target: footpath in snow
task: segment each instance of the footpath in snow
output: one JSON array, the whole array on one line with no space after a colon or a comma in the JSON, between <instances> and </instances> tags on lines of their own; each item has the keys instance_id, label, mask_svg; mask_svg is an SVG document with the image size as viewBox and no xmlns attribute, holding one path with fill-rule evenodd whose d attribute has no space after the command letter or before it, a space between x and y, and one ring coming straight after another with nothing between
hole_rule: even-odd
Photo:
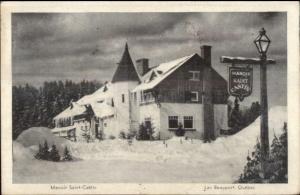
<instances>
[{"instance_id":1,"label":"footpath in snow","mask_svg":"<svg viewBox=\"0 0 300 195\"><path fill-rule=\"evenodd\" d=\"M128 144L127 140L105 140L100 142L86 143L70 142L61 138L54 137L51 133L49 129L42 129L36 128L25 131L20 136L13 144L13 182L18 183L83 182L101 183L114 182L185 182L218 183L232 183L236 181L243 170L248 152L252 152L260 133L260 118L240 132L232 136L218 138L216 141L209 143L204 143L200 140L185 140L177 137L164 141L138 141L134 140L132 144ZM54 143L58 145L59 150L62 155L62 150L64 146L68 146L73 156L82 160L71 162L61 162L57 163L53 162L37 160L33 157L37 150L38 142L43 143L45 138L47 138L50 146ZM287 121L287 115L286 107L274 107L269 112L269 124L270 144L275 133L278 137L282 132L283 123Z\"/></svg>"}]
</instances>

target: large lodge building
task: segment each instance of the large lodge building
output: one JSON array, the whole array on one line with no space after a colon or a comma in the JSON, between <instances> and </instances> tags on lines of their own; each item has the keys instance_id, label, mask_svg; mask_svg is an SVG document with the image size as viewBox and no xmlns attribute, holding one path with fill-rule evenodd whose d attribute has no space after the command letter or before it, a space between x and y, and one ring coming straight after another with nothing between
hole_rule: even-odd
<instances>
[{"instance_id":1,"label":"large lodge building","mask_svg":"<svg viewBox=\"0 0 300 195\"><path fill-rule=\"evenodd\" d=\"M147 126L151 123L157 136L161 139L167 139L173 136L180 122L186 132L185 136L201 139L205 136L216 138L219 134L221 129L226 131L228 128L227 123L228 119L227 106L227 101L228 97L226 80L215 71L211 65L211 46L201 46L201 55L193 54L149 68L149 61L145 58L137 60L135 66L131 58L127 43L124 52L111 81L106 83L93 94L84 96L76 102L71 102L69 107L53 118L56 127L51 131L56 135L70 138L77 141L84 140L87 136L91 139L97 139L103 132L106 137L112 136L117 137L121 131L125 132L137 131L141 122Z\"/></svg>"}]
</instances>

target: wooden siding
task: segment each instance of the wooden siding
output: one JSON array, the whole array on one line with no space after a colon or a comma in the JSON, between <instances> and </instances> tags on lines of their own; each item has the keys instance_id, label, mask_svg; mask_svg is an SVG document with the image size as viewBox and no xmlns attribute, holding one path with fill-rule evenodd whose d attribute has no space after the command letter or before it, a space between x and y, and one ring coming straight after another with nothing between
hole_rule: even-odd
<instances>
[{"instance_id":1,"label":"wooden siding","mask_svg":"<svg viewBox=\"0 0 300 195\"><path fill-rule=\"evenodd\" d=\"M155 95L157 95L159 102L164 103L195 103L202 104L203 84L203 75L205 66L200 56L196 55L175 71L153 89ZM212 69L212 74L213 100L212 100L214 104L226 104L228 96L227 88L227 84L226 80L219 75L216 71ZM190 80L190 71L200 71L200 77L199 81ZM191 101L187 93L192 91L198 91L198 102Z\"/></svg>"},{"instance_id":2,"label":"wooden siding","mask_svg":"<svg viewBox=\"0 0 300 195\"><path fill-rule=\"evenodd\" d=\"M158 97L160 102L171 103L202 103L202 78L202 71L203 67L201 65L201 58L197 55L192 58L185 64L183 65L175 71L170 75L155 88L155 90L158 94ZM197 91L198 93L198 102L195 102L187 99L187 92L191 92L192 91ZM190 75L189 71L200 71L200 77L199 81L190 80Z\"/></svg>"},{"instance_id":3,"label":"wooden siding","mask_svg":"<svg viewBox=\"0 0 300 195\"><path fill-rule=\"evenodd\" d=\"M229 96L227 88L227 81L218 73L213 69L212 73L213 91L212 90L213 100L213 104L227 104L227 101Z\"/></svg>"}]
</instances>

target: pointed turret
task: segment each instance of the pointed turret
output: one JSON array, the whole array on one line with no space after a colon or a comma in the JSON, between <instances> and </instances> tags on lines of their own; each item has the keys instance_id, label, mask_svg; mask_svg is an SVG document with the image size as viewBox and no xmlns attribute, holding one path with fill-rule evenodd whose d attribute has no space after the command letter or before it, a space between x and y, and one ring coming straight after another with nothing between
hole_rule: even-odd
<instances>
[{"instance_id":1,"label":"pointed turret","mask_svg":"<svg viewBox=\"0 0 300 195\"><path fill-rule=\"evenodd\" d=\"M116 70L112 79L112 83L122 81L140 81L139 78L138 74L135 68L130 55L127 43L126 43L124 52Z\"/></svg>"}]
</instances>

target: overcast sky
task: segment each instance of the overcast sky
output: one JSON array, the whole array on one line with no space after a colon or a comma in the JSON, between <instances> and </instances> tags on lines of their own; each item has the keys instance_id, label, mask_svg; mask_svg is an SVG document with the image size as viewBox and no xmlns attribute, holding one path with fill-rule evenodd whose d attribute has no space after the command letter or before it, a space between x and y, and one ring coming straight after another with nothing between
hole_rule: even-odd
<instances>
[{"instance_id":1,"label":"overcast sky","mask_svg":"<svg viewBox=\"0 0 300 195\"><path fill-rule=\"evenodd\" d=\"M286 105L287 65L286 61L287 51L286 13L76 13L72 14L68 13L50 13L46 14L36 13L32 14L24 13L13 14L12 20L13 56L13 84L16 85L28 83L39 87L45 81L70 79L74 81L87 80L110 81L116 67L116 63L120 60L126 40L128 43L130 52L134 61L140 58L149 58L151 66L167 61L195 53L200 53L199 45L208 44L212 46L212 58L213 66L224 78L228 80L228 66L219 63L219 57L223 55L235 56L254 57L258 56L253 41L256 37L260 28L264 27L272 42L267 56L276 60L277 64L268 67L268 84L269 100L272 105ZM254 66L254 87L253 94L247 101L259 100L259 68Z\"/></svg>"}]
</instances>

